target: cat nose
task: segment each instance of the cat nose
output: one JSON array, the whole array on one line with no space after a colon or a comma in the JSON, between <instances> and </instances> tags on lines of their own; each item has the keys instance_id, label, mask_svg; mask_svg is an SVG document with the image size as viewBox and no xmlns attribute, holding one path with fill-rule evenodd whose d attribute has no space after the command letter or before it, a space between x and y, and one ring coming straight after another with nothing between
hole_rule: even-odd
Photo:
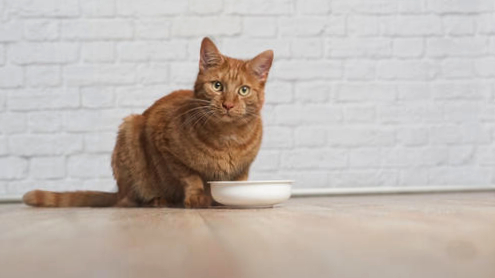
<instances>
[{"instance_id":1,"label":"cat nose","mask_svg":"<svg viewBox=\"0 0 495 278\"><path fill-rule=\"evenodd\" d=\"M225 102L221 105L228 111L234 107L234 104L230 102Z\"/></svg>"}]
</instances>

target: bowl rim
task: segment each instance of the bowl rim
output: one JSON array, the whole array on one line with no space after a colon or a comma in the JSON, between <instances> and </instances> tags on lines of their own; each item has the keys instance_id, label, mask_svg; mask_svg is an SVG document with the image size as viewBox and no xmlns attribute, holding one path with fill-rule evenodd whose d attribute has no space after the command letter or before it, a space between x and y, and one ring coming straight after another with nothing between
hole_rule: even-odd
<instances>
[{"instance_id":1,"label":"bowl rim","mask_svg":"<svg viewBox=\"0 0 495 278\"><path fill-rule=\"evenodd\" d=\"M259 180L257 181L208 181L207 183L211 185L220 185L218 186L225 185L275 185L292 185L294 182L294 180Z\"/></svg>"}]
</instances>

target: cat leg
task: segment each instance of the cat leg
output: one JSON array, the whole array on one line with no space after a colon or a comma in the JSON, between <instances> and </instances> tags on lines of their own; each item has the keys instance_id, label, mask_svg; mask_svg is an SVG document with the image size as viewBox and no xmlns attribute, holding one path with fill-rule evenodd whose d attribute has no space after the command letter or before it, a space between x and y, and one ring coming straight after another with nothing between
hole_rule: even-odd
<instances>
[{"instance_id":1,"label":"cat leg","mask_svg":"<svg viewBox=\"0 0 495 278\"><path fill-rule=\"evenodd\" d=\"M150 207L168 207L170 206L166 200L162 197L158 197L154 198L150 201L143 206Z\"/></svg>"},{"instance_id":2,"label":"cat leg","mask_svg":"<svg viewBox=\"0 0 495 278\"><path fill-rule=\"evenodd\" d=\"M184 202L184 206L187 208L205 208L211 206L212 202L212 198L205 191L202 179L198 175L195 175L180 179L184 186L184 195L185 193Z\"/></svg>"},{"instance_id":3,"label":"cat leg","mask_svg":"<svg viewBox=\"0 0 495 278\"><path fill-rule=\"evenodd\" d=\"M241 172L238 176L233 179L235 181L247 181L248 179L249 171L249 167L246 168L246 169Z\"/></svg>"}]
</instances>

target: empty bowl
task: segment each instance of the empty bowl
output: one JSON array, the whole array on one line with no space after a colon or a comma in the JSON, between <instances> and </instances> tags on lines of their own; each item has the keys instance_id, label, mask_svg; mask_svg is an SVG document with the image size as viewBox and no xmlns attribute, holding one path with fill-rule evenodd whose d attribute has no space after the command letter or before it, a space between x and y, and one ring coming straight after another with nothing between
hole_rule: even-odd
<instances>
[{"instance_id":1,"label":"empty bowl","mask_svg":"<svg viewBox=\"0 0 495 278\"><path fill-rule=\"evenodd\" d=\"M275 180L271 181L213 181L209 182L211 189L211 194L214 200L221 204L229 206L252 207L270 207L280 203L289 199L291 195L291 186L294 181L288 180Z\"/></svg>"}]
</instances>

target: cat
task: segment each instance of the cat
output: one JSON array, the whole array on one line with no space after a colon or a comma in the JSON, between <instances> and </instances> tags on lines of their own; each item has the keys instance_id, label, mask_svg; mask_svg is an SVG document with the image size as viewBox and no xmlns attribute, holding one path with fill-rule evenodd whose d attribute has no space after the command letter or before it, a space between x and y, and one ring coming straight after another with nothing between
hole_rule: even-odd
<instances>
[{"instance_id":1,"label":"cat","mask_svg":"<svg viewBox=\"0 0 495 278\"><path fill-rule=\"evenodd\" d=\"M51 207L149 207L170 207L203 208L211 206L213 202L207 181L238 181L247 180L250 167L259 150L262 138L262 123L260 111L264 103L264 89L273 60L274 55L272 50L265 51L250 60L241 60L228 57L220 53L216 46L209 38L205 37L201 44L198 75L194 85L194 90L180 90L172 92L158 100L141 114L134 114L125 118L119 128L115 147L113 151L111 165L118 188L116 193L92 191L54 192L38 190L27 192L23 197L24 203L32 206Z\"/></svg>"}]
</instances>

